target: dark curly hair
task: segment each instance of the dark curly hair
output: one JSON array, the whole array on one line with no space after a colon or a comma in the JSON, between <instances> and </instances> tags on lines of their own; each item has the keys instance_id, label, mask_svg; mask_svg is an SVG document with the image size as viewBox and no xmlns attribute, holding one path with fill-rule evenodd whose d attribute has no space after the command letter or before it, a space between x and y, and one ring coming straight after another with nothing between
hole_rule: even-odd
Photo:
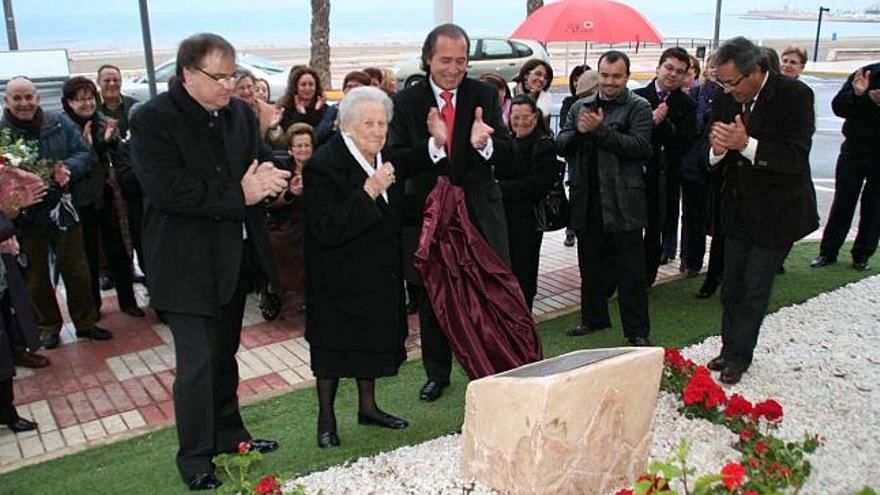
<instances>
[{"instance_id":1,"label":"dark curly hair","mask_svg":"<svg viewBox=\"0 0 880 495\"><path fill-rule=\"evenodd\" d=\"M284 94L278 102L278 106L292 110L295 106L295 97L299 80L305 75L310 75L314 78L316 86L314 95L307 105L308 107L313 108L316 104L318 97L323 96L324 92L320 78L315 70L306 66L295 66L291 71L289 75L286 89Z\"/></svg>"},{"instance_id":2,"label":"dark curly hair","mask_svg":"<svg viewBox=\"0 0 880 495\"><path fill-rule=\"evenodd\" d=\"M530 59L524 63L518 75L513 80L519 83L523 84L531 71L542 65L547 73L545 77L545 83L542 91L547 91L551 85L554 77L552 67L546 61L539 59Z\"/></svg>"}]
</instances>

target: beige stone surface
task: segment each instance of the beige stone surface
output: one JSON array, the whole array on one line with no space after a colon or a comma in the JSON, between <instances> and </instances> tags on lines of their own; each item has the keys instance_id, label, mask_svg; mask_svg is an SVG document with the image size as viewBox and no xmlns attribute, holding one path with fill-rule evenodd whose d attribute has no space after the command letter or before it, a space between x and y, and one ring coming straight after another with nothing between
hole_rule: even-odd
<instances>
[{"instance_id":1,"label":"beige stone surface","mask_svg":"<svg viewBox=\"0 0 880 495\"><path fill-rule=\"evenodd\" d=\"M554 495L575 494L601 494L633 481L645 468L651 444L651 429L662 371L663 353L662 348L624 348L630 352L579 368L549 376L524 378L496 375L471 382L467 389L465 418L462 430L462 473L506 494ZM587 349L566 355L594 352Z\"/></svg>"}]
</instances>

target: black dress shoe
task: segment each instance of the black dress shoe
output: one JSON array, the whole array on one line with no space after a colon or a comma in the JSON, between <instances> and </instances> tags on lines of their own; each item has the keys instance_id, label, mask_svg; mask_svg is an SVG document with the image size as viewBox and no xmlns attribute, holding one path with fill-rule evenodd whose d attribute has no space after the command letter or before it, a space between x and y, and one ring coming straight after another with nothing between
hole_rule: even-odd
<instances>
[{"instance_id":1,"label":"black dress shoe","mask_svg":"<svg viewBox=\"0 0 880 495\"><path fill-rule=\"evenodd\" d=\"M649 338L645 337L638 337L629 339L630 345L638 347L654 347L654 345Z\"/></svg>"},{"instance_id":2,"label":"black dress shoe","mask_svg":"<svg viewBox=\"0 0 880 495\"><path fill-rule=\"evenodd\" d=\"M362 413L358 411L358 423L362 425L371 425L394 429L401 429L405 428L409 425L407 421L389 414L382 411L377 411L376 415Z\"/></svg>"},{"instance_id":3,"label":"black dress shoe","mask_svg":"<svg viewBox=\"0 0 880 495\"><path fill-rule=\"evenodd\" d=\"M13 351L12 359L15 366L17 366L34 369L46 367L50 365L50 361L47 357L27 351L22 349L22 350Z\"/></svg>"},{"instance_id":4,"label":"black dress shoe","mask_svg":"<svg viewBox=\"0 0 880 495\"><path fill-rule=\"evenodd\" d=\"M195 475L188 480L187 483L188 488L192 491L211 490L218 488L222 483L213 472L203 472Z\"/></svg>"},{"instance_id":5,"label":"black dress shoe","mask_svg":"<svg viewBox=\"0 0 880 495\"><path fill-rule=\"evenodd\" d=\"M132 317L141 318L145 316L145 312L140 308L136 305L129 306L125 306L121 308L122 312Z\"/></svg>"},{"instance_id":6,"label":"black dress shoe","mask_svg":"<svg viewBox=\"0 0 880 495\"><path fill-rule=\"evenodd\" d=\"M82 330L77 330L75 335L79 338L88 338L93 340L97 340L104 341L112 339L113 336L111 332L105 329L101 328L97 326L93 326Z\"/></svg>"},{"instance_id":7,"label":"black dress shoe","mask_svg":"<svg viewBox=\"0 0 880 495\"><path fill-rule=\"evenodd\" d=\"M564 246L568 247L572 247L575 245L576 239L575 235L573 234L566 234L564 241Z\"/></svg>"},{"instance_id":8,"label":"black dress shoe","mask_svg":"<svg viewBox=\"0 0 880 495\"><path fill-rule=\"evenodd\" d=\"M566 331L566 335L574 337L577 336L582 336L590 334L600 330L606 329L611 327L611 324L593 325L581 324L581 325L571 328Z\"/></svg>"},{"instance_id":9,"label":"black dress shoe","mask_svg":"<svg viewBox=\"0 0 880 495\"><path fill-rule=\"evenodd\" d=\"M723 356L719 355L708 362L706 366L709 370L714 371L722 371L725 367L725 360Z\"/></svg>"},{"instance_id":10,"label":"black dress shoe","mask_svg":"<svg viewBox=\"0 0 880 495\"><path fill-rule=\"evenodd\" d=\"M776 273L778 275L785 274L786 272L784 265L781 265L777 268Z\"/></svg>"},{"instance_id":11,"label":"black dress shoe","mask_svg":"<svg viewBox=\"0 0 880 495\"><path fill-rule=\"evenodd\" d=\"M275 451L279 446L278 442L273 440L263 439L253 439L249 442L252 449L257 451L263 454L269 453Z\"/></svg>"},{"instance_id":12,"label":"black dress shoe","mask_svg":"<svg viewBox=\"0 0 880 495\"><path fill-rule=\"evenodd\" d=\"M687 268L685 271L685 277L689 279L697 277L699 275L700 271L696 269Z\"/></svg>"},{"instance_id":13,"label":"black dress shoe","mask_svg":"<svg viewBox=\"0 0 880 495\"><path fill-rule=\"evenodd\" d=\"M860 271L866 271L870 268L869 267L867 260L857 260L853 259L852 266L855 270Z\"/></svg>"},{"instance_id":14,"label":"black dress shoe","mask_svg":"<svg viewBox=\"0 0 880 495\"><path fill-rule=\"evenodd\" d=\"M837 262L836 258L829 257L824 255L819 255L810 262L810 266L814 268L818 268L826 266Z\"/></svg>"},{"instance_id":15,"label":"black dress shoe","mask_svg":"<svg viewBox=\"0 0 880 495\"><path fill-rule=\"evenodd\" d=\"M706 299L712 297L716 291L721 282L720 280L711 280L707 278L701 287L695 295L696 298L702 299Z\"/></svg>"},{"instance_id":16,"label":"black dress shoe","mask_svg":"<svg viewBox=\"0 0 880 495\"><path fill-rule=\"evenodd\" d=\"M144 284L146 283L146 276L142 274L133 274L132 279L133 283Z\"/></svg>"},{"instance_id":17,"label":"black dress shoe","mask_svg":"<svg viewBox=\"0 0 880 495\"><path fill-rule=\"evenodd\" d=\"M34 430L38 427L37 423L20 417L15 420L5 424L12 432L16 433Z\"/></svg>"},{"instance_id":18,"label":"black dress shoe","mask_svg":"<svg viewBox=\"0 0 880 495\"><path fill-rule=\"evenodd\" d=\"M419 396L420 400L431 402L437 400L442 394L442 389L446 387L449 384L441 384L435 381L430 381L430 380L424 384L420 391Z\"/></svg>"},{"instance_id":19,"label":"black dress shoe","mask_svg":"<svg viewBox=\"0 0 880 495\"><path fill-rule=\"evenodd\" d=\"M719 376L719 379L722 383L732 385L738 383L741 379L744 371L740 371L729 367L725 367L721 372Z\"/></svg>"},{"instance_id":20,"label":"black dress shoe","mask_svg":"<svg viewBox=\"0 0 880 495\"><path fill-rule=\"evenodd\" d=\"M98 282L101 291L107 291L112 289L115 287L115 283L113 279L106 275L102 274L97 278L99 278Z\"/></svg>"},{"instance_id":21,"label":"black dress shoe","mask_svg":"<svg viewBox=\"0 0 880 495\"><path fill-rule=\"evenodd\" d=\"M60 336L57 334L50 335L46 335L41 337L41 343L45 349L54 349L58 347L60 343Z\"/></svg>"},{"instance_id":22,"label":"black dress shoe","mask_svg":"<svg viewBox=\"0 0 880 495\"><path fill-rule=\"evenodd\" d=\"M340 441L338 437L336 432L330 431L319 433L317 437L317 444L321 449L326 448L337 447L340 445Z\"/></svg>"}]
</instances>

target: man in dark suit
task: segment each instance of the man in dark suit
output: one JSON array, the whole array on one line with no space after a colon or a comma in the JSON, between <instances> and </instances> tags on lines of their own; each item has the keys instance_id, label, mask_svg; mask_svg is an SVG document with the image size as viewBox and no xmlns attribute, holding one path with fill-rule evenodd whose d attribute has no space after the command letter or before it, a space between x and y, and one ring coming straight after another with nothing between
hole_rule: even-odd
<instances>
[{"instance_id":1,"label":"man in dark suit","mask_svg":"<svg viewBox=\"0 0 880 495\"><path fill-rule=\"evenodd\" d=\"M388 134L389 155L393 163L406 163L430 170L411 179L405 185L408 224L421 226L425 200L435 184L438 175L448 175L452 183L465 189L468 209L471 219L496 253L509 264L507 232L500 188L493 175L493 164L509 159L513 144L503 123L495 89L488 85L466 77L470 41L464 30L455 24L443 24L429 33L422 48L422 69L429 73L426 82L407 88L394 97L395 112ZM439 326L429 302L425 301L420 310L422 349L427 381L420 391L420 399L428 401L436 400L449 382L452 358L448 342ZM406 250L415 250L415 246L404 246Z\"/></svg>"},{"instance_id":2,"label":"man in dark suit","mask_svg":"<svg viewBox=\"0 0 880 495\"><path fill-rule=\"evenodd\" d=\"M813 93L806 85L771 72L763 50L742 36L724 43L715 54L718 67L717 79L725 91L715 101L708 129L709 165L721 168L725 180L721 201L721 231L725 238L722 334L723 346L719 355L707 364L710 369L721 372L720 378L723 383L736 384L750 365L771 292L775 273L791 244L818 228L816 201L810 171L809 156L815 124Z\"/></svg>"},{"instance_id":3,"label":"man in dark suit","mask_svg":"<svg viewBox=\"0 0 880 495\"><path fill-rule=\"evenodd\" d=\"M250 442L253 449L266 453L278 447L272 440L252 440L239 415L237 394L238 372L235 356L239 343L246 293L253 289L253 277L267 278L277 286L278 282L269 243L264 210L259 206L265 198L279 194L286 186L290 174L267 162L272 153L261 141L255 117L246 103L232 98L235 74L235 50L226 40L214 34L197 34L181 42L177 57L177 79L166 92L145 103L132 118L132 154L136 174L145 194L144 247L150 272L151 305L166 319L174 338L177 369L173 391L179 446L177 465L184 480L191 490L213 489L220 485L211 460L215 454L236 451L240 442Z\"/></svg>"},{"instance_id":4,"label":"man in dark suit","mask_svg":"<svg viewBox=\"0 0 880 495\"><path fill-rule=\"evenodd\" d=\"M677 235L680 193L679 171L683 155L696 136L696 104L693 99L681 90L681 82L690 67L690 59L684 48L674 47L662 52L656 71L657 77L644 87L632 91L651 103L654 128L652 134L653 157L649 163L645 175L648 221L644 237L646 264L646 282L650 287L654 282L660 265L673 256L662 252L665 245L672 245L668 237Z\"/></svg>"}]
</instances>

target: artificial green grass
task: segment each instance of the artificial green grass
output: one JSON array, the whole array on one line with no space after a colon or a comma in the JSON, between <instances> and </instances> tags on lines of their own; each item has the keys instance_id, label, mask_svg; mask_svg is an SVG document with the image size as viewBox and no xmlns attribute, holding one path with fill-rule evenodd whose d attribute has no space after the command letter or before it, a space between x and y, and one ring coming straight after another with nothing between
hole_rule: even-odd
<instances>
[{"instance_id":1,"label":"artificial green grass","mask_svg":"<svg viewBox=\"0 0 880 495\"><path fill-rule=\"evenodd\" d=\"M248 427L255 437L277 439L282 446L277 452L266 456L254 470L255 474L276 473L287 475L306 473L350 460L456 432L462 423L466 377L458 366L453 372L452 383L439 401L428 403L417 400L418 390L425 380L421 361L404 364L397 377L377 381L377 395L381 408L410 420L410 428L397 431L356 425L356 388L351 380L343 380L338 394L336 408L341 448L321 450L315 444L317 406L314 389L301 390L245 407L242 412ZM132 439L66 456L60 459L26 467L0 477L0 494L162 494L189 493L180 481L175 464L176 432L170 427ZM676 281L653 288L649 294L653 342L666 347L686 347L720 331L720 308L719 293L709 300L698 300L693 297L703 280L702 276L693 279ZM876 270L857 272L843 262L820 269L809 268L808 261L819 251L816 243L802 243L794 247L786 263L787 274L777 277L769 312L804 301L821 293L874 274ZM543 323L540 327L545 356L549 357L579 349L626 345L620 326L615 299L611 304L613 328L584 337L572 338L564 335L565 329L580 322L576 313Z\"/></svg>"}]
</instances>

